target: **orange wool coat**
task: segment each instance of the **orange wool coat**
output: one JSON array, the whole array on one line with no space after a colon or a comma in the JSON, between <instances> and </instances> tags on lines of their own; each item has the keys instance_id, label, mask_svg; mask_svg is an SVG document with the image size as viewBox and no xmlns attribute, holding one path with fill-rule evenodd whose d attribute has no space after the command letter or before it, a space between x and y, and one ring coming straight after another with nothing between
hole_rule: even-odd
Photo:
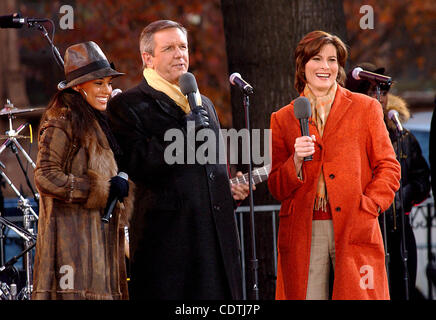
<instances>
[{"instance_id":1,"label":"orange wool coat","mask_svg":"<svg viewBox=\"0 0 436 320\"><path fill-rule=\"evenodd\" d=\"M278 242L278 273L276 293L276 299L305 299L306 295L311 243L312 216L318 178L322 169L324 174L332 214L336 255L333 299L389 299L389 295L382 235L377 217L379 208L382 212L388 208L394 199L394 192L399 188L400 166L396 159L383 119L382 107L376 100L361 94L351 92L339 86L321 138L311 120L309 126L310 135L316 135L315 150L312 161L304 162L302 167L303 181L297 177L293 160L295 139L301 135L299 122L294 115L293 102L272 114L271 118L272 140L272 168L268 182L269 189L273 196L281 202Z\"/></svg>"}]
</instances>

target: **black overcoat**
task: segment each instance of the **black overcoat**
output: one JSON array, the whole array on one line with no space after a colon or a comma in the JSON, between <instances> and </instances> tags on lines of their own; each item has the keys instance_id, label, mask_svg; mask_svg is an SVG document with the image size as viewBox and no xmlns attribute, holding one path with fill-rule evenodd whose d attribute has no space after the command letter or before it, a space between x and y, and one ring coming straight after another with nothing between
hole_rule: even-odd
<instances>
[{"instance_id":1,"label":"black overcoat","mask_svg":"<svg viewBox=\"0 0 436 320\"><path fill-rule=\"evenodd\" d=\"M133 214L130 221L130 235L131 279L129 285L131 299L241 299L241 272L239 239L234 212L234 205L229 182L228 168L226 163L210 164L169 164L165 159L165 149L174 141L164 141L165 133L172 129L183 133L186 142L186 127L183 120L185 113L166 94L151 88L143 78L139 85L114 97L108 104L108 111L111 127L124 153L118 160L119 168L127 173L136 184L136 197ZM202 95L203 107L209 112L210 126L216 136L217 146L220 138L220 125L212 102L206 97ZM215 155L220 158L218 146ZM185 156L189 153L185 150Z\"/></svg>"}]
</instances>

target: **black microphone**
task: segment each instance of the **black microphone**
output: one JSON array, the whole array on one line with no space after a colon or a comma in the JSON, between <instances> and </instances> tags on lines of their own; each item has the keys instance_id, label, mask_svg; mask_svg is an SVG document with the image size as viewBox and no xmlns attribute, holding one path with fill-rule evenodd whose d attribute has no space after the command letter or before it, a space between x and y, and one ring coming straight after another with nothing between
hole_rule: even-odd
<instances>
[{"instance_id":1,"label":"black microphone","mask_svg":"<svg viewBox=\"0 0 436 320\"><path fill-rule=\"evenodd\" d=\"M122 199L118 199L118 197L114 197L113 199L108 199L108 202L110 202L110 205L106 207L105 213L101 219L103 222L108 223L111 217L112 217L112 213L115 207L117 201ZM128 178L128 174L124 172L120 172L119 171L118 176L126 180L127 182Z\"/></svg>"},{"instance_id":2,"label":"black microphone","mask_svg":"<svg viewBox=\"0 0 436 320\"><path fill-rule=\"evenodd\" d=\"M388 113L388 118L392 120L395 124L399 132L401 133L403 132L403 128L401 122L399 118L399 113L395 110L390 110Z\"/></svg>"},{"instance_id":3,"label":"black microphone","mask_svg":"<svg viewBox=\"0 0 436 320\"><path fill-rule=\"evenodd\" d=\"M232 74L231 74L229 78L230 83L238 87L246 94L248 94L248 95L253 93L253 87L248 83L244 80L242 78L240 74L236 72Z\"/></svg>"},{"instance_id":4,"label":"black microphone","mask_svg":"<svg viewBox=\"0 0 436 320\"><path fill-rule=\"evenodd\" d=\"M309 136L309 129L308 125L309 119L311 116L311 108L310 101L305 97L299 97L295 100L294 105L294 113L296 118L299 119L301 131L302 136ZM304 157L304 161L311 161L312 159L312 155Z\"/></svg>"},{"instance_id":5,"label":"black microphone","mask_svg":"<svg viewBox=\"0 0 436 320\"><path fill-rule=\"evenodd\" d=\"M392 77L386 76L368 71L363 70L361 67L356 67L352 72L352 77L356 80L364 80L375 81L380 83L384 83L388 85L391 85L392 81Z\"/></svg>"},{"instance_id":6,"label":"black microphone","mask_svg":"<svg viewBox=\"0 0 436 320\"><path fill-rule=\"evenodd\" d=\"M201 107L201 105L197 104L196 95L197 90L198 92L198 88L197 83L195 77L192 73L188 72L186 72L180 77L179 82L179 86L182 93L187 97L191 110L193 110L196 106Z\"/></svg>"},{"instance_id":7,"label":"black microphone","mask_svg":"<svg viewBox=\"0 0 436 320\"><path fill-rule=\"evenodd\" d=\"M13 13L15 14L0 16L0 28L21 28L26 24L38 22L45 22L49 20L45 18L27 18L23 17L18 13Z\"/></svg>"},{"instance_id":8,"label":"black microphone","mask_svg":"<svg viewBox=\"0 0 436 320\"><path fill-rule=\"evenodd\" d=\"M11 15L8 15L0 16L0 28L22 28L23 24L21 23L20 22L21 17L19 13L15 13Z\"/></svg>"},{"instance_id":9,"label":"black microphone","mask_svg":"<svg viewBox=\"0 0 436 320\"><path fill-rule=\"evenodd\" d=\"M195 124L195 130L209 127L209 120L208 113L205 108L201 104L201 102L196 99L199 94L196 79L192 73L186 72L179 78L179 86L182 93L187 97L191 112L185 115L184 119L188 122L193 121Z\"/></svg>"}]
</instances>

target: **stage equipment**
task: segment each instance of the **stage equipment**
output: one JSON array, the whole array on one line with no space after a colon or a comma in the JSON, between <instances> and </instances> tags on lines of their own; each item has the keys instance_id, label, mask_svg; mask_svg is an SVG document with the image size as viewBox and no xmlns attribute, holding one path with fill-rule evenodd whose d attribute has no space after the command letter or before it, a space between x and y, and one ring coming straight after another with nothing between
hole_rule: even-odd
<instances>
[{"instance_id":1,"label":"stage equipment","mask_svg":"<svg viewBox=\"0 0 436 320\"><path fill-rule=\"evenodd\" d=\"M258 260L256 254L255 227L253 190L252 187L254 183L253 179L252 166L251 137L250 124L249 109L250 105L249 96L254 93L254 88L243 79L239 73L234 73L230 76L229 80L231 84L239 88L243 94L243 103L245 114L245 123L248 134L247 149L247 153L249 161L249 167L248 174L250 214L250 225L251 247L251 260L250 260L252 272L252 281L251 300L259 300L258 275ZM245 239L241 239L242 242Z\"/></svg>"},{"instance_id":2,"label":"stage equipment","mask_svg":"<svg viewBox=\"0 0 436 320\"><path fill-rule=\"evenodd\" d=\"M33 287L33 259L31 250L36 246L36 227L35 223L38 219L38 216L31 206L29 200L24 197L11 181L4 171L5 165L0 162L0 174L15 193L19 199L17 208L23 213L23 229L3 217L0 217L0 223L16 232L24 240L24 250L19 254L0 266L0 273L11 267L16 263L19 258L23 257L26 274L26 283L20 292L14 295L14 287L16 290L16 284L11 284L11 291L7 284L2 283L3 289L3 294L0 293L0 299L9 299L30 300ZM32 142L32 133L28 137L19 134L29 125L26 123L21 125L15 130L12 123L16 115L20 115L27 112L40 111L40 108L17 109L8 99L5 107L0 111L0 115L8 115L9 129L2 137L7 139L0 147L0 155L8 146L16 156L18 162L25 176L27 183L32 192L36 203L39 203L39 194L35 192L31 184L25 169L18 154L18 149L34 169L36 165L31 158L25 151L17 139L24 138L30 138Z\"/></svg>"}]
</instances>

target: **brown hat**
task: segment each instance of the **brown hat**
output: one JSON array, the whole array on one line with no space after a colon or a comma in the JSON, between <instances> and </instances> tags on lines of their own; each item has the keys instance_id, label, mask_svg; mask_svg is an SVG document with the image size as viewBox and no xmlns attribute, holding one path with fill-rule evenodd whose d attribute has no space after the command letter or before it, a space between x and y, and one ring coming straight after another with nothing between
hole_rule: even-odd
<instances>
[{"instance_id":1,"label":"brown hat","mask_svg":"<svg viewBox=\"0 0 436 320\"><path fill-rule=\"evenodd\" d=\"M62 81L58 84L58 90L63 90L71 87L75 85L96 79L107 77L117 77L125 74L116 71L108 61L106 57L98 45L92 41L85 42L73 45L67 48L64 59L64 68L66 80Z\"/></svg>"}]
</instances>

